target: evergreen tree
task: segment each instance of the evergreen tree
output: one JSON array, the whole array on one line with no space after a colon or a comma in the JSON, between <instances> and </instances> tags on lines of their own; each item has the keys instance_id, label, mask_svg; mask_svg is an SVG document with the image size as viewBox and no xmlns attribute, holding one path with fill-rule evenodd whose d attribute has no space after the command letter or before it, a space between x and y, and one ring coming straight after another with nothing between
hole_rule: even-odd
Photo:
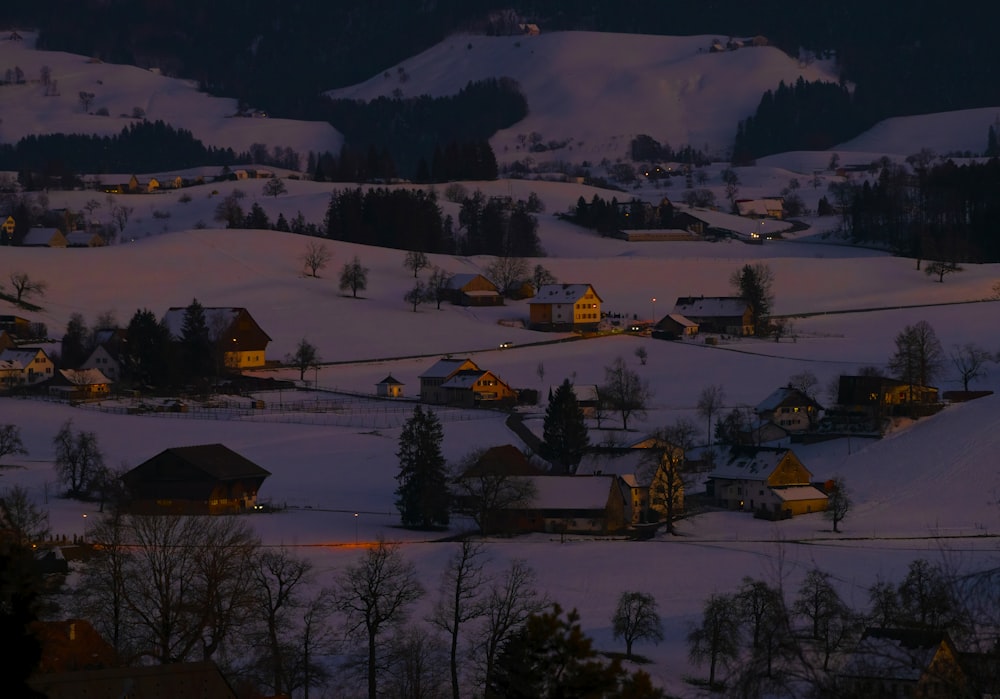
<instances>
[{"instance_id":1,"label":"evergreen tree","mask_svg":"<svg viewBox=\"0 0 1000 699\"><path fill-rule=\"evenodd\" d=\"M162 385L169 380L170 332L149 309L138 309L127 326L123 358L126 371L131 379L143 385Z\"/></svg>"},{"instance_id":2,"label":"evergreen tree","mask_svg":"<svg viewBox=\"0 0 1000 699\"><path fill-rule=\"evenodd\" d=\"M443 429L435 413L417 405L412 416L405 424L399 439L399 449L397 453L400 469L396 478L398 482L396 506L401 515L402 524L407 527L427 529L448 524L450 499L447 484L446 462L441 452Z\"/></svg>"},{"instance_id":3,"label":"evergreen tree","mask_svg":"<svg viewBox=\"0 0 1000 699\"><path fill-rule=\"evenodd\" d=\"M772 287L773 283L773 274L769 266L763 263L745 264L739 271L733 273L731 283L742 299L750 305L754 323L754 330L757 335L766 335L773 301Z\"/></svg>"},{"instance_id":4,"label":"evergreen tree","mask_svg":"<svg viewBox=\"0 0 1000 699\"><path fill-rule=\"evenodd\" d=\"M574 472L589 444L588 430L573 387L569 379L565 379L550 397L544 421L542 454L568 471Z\"/></svg>"},{"instance_id":5,"label":"evergreen tree","mask_svg":"<svg viewBox=\"0 0 1000 699\"><path fill-rule=\"evenodd\" d=\"M203 378L210 375L212 367L212 342L203 305L195 298L185 310L182 326L180 340L184 371L192 378Z\"/></svg>"}]
</instances>

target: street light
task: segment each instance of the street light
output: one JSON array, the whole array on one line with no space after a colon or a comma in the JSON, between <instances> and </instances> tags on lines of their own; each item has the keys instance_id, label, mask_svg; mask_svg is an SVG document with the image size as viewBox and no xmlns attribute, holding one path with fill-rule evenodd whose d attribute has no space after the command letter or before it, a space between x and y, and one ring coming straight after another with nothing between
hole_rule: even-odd
<instances>
[{"instance_id":1,"label":"street light","mask_svg":"<svg viewBox=\"0 0 1000 699\"><path fill-rule=\"evenodd\" d=\"M655 306L657 298L653 297L651 298L652 306L652 324L655 324L657 322L656 317Z\"/></svg>"},{"instance_id":2,"label":"street light","mask_svg":"<svg viewBox=\"0 0 1000 699\"><path fill-rule=\"evenodd\" d=\"M355 512L354 514L355 526L355 534L356 532L355 540L356 546L359 542L358 527L359 517L359 513Z\"/></svg>"},{"instance_id":3,"label":"street light","mask_svg":"<svg viewBox=\"0 0 1000 699\"><path fill-rule=\"evenodd\" d=\"M84 525L83 528L83 541L86 542L87 534L87 522L88 514L83 512L82 516Z\"/></svg>"}]
</instances>

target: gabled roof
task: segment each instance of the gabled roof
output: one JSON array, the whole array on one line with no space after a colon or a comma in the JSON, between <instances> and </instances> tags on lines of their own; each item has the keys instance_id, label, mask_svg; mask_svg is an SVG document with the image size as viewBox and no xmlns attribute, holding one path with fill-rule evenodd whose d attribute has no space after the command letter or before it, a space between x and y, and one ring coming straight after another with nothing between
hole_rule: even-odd
<instances>
[{"instance_id":1,"label":"gabled roof","mask_svg":"<svg viewBox=\"0 0 1000 699\"><path fill-rule=\"evenodd\" d=\"M153 475L142 472L151 470L150 465L154 463L162 463L167 460L184 465L208 476L215 480L231 480L245 478L262 478L268 476L270 472L223 445L218 443L211 444L169 448L136 467L126 474L126 478L132 474ZM171 480L170 468L158 468L157 477L164 480Z\"/></svg>"},{"instance_id":2,"label":"gabled roof","mask_svg":"<svg viewBox=\"0 0 1000 699\"><path fill-rule=\"evenodd\" d=\"M691 327L698 328L698 323L689 319L680 313L669 313L661 319L659 323L670 321L682 327L688 328Z\"/></svg>"},{"instance_id":3,"label":"gabled roof","mask_svg":"<svg viewBox=\"0 0 1000 699\"><path fill-rule=\"evenodd\" d=\"M406 385L396 379L390 374L376 384L379 385Z\"/></svg>"},{"instance_id":4,"label":"gabled roof","mask_svg":"<svg viewBox=\"0 0 1000 699\"><path fill-rule=\"evenodd\" d=\"M72 385L81 386L89 386L113 383L99 368L90 368L77 370L70 369L60 370L61 376Z\"/></svg>"},{"instance_id":5,"label":"gabled roof","mask_svg":"<svg viewBox=\"0 0 1000 699\"><path fill-rule=\"evenodd\" d=\"M797 407L811 406L818 410L823 408L813 399L799 389L791 386L786 386L777 389L755 407L757 412L766 412L773 411L781 407Z\"/></svg>"},{"instance_id":6,"label":"gabled roof","mask_svg":"<svg viewBox=\"0 0 1000 699\"><path fill-rule=\"evenodd\" d=\"M22 242L23 246L48 246L54 241L59 245L65 245L66 241L65 237L57 228L31 228L25 235Z\"/></svg>"},{"instance_id":7,"label":"gabled roof","mask_svg":"<svg viewBox=\"0 0 1000 699\"><path fill-rule=\"evenodd\" d=\"M672 312L691 317L731 317L742 316L750 305L741 297L703 297L679 297Z\"/></svg>"},{"instance_id":8,"label":"gabled roof","mask_svg":"<svg viewBox=\"0 0 1000 699\"><path fill-rule=\"evenodd\" d=\"M495 285L487 278L481 274L475 273L459 273L449 277L446 287L455 290L461 289L472 281L480 278L487 282L491 288L493 286L493 291L497 291Z\"/></svg>"},{"instance_id":9,"label":"gabled roof","mask_svg":"<svg viewBox=\"0 0 1000 699\"><path fill-rule=\"evenodd\" d=\"M782 461L792 451L788 449L760 449L751 454L741 453L732 458L728 463L719 465L710 473L708 477L733 480L753 480L766 481Z\"/></svg>"},{"instance_id":10,"label":"gabled roof","mask_svg":"<svg viewBox=\"0 0 1000 699\"><path fill-rule=\"evenodd\" d=\"M488 370L476 369L467 369L456 372L452 375L442 384L442 388L447 388L465 390L473 388L477 382L483 377L487 375L491 376L498 382L504 385L508 385L492 372Z\"/></svg>"},{"instance_id":11,"label":"gabled roof","mask_svg":"<svg viewBox=\"0 0 1000 699\"><path fill-rule=\"evenodd\" d=\"M542 285L538 290L534 298L528 304L550 304L555 303L559 304L574 303L580 299L589 291L593 292L599 301L603 301L590 284L582 283L584 284L554 284Z\"/></svg>"},{"instance_id":12,"label":"gabled roof","mask_svg":"<svg viewBox=\"0 0 1000 699\"><path fill-rule=\"evenodd\" d=\"M648 475L653 469L648 466L647 461L650 457L649 451L642 449L624 449L610 452L588 452L583 455L576 471L576 475L604 475L631 476L635 478L639 485L648 485Z\"/></svg>"},{"instance_id":13,"label":"gabled roof","mask_svg":"<svg viewBox=\"0 0 1000 699\"><path fill-rule=\"evenodd\" d=\"M793 502L806 500L827 499L828 495L814 486L791 486L787 487L778 487L772 488L772 492L783 502Z\"/></svg>"},{"instance_id":14,"label":"gabled roof","mask_svg":"<svg viewBox=\"0 0 1000 699\"><path fill-rule=\"evenodd\" d=\"M604 510L607 506L612 487L616 481L617 476L552 476L544 475L525 478L534 485L536 495L529 509L546 510Z\"/></svg>"},{"instance_id":15,"label":"gabled roof","mask_svg":"<svg viewBox=\"0 0 1000 699\"><path fill-rule=\"evenodd\" d=\"M483 475L498 475L518 477L542 475L540 469L535 467L521 451L516 446L508 444L489 448L481 454L474 464L469 467L462 475L462 477L477 477Z\"/></svg>"},{"instance_id":16,"label":"gabled roof","mask_svg":"<svg viewBox=\"0 0 1000 699\"><path fill-rule=\"evenodd\" d=\"M952 645L944 632L924 629L868 628L841 670L841 674L848 677L871 678L917 682L929 667L942 645Z\"/></svg>"},{"instance_id":17,"label":"gabled roof","mask_svg":"<svg viewBox=\"0 0 1000 699\"><path fill-rule=\"evenodd\" d=\"M22 347L20 348L8 348L0 351L0 360L11 361L15 361L21 363L24 367L31 363L40 353L44 356L48 357L42 348L32 348Z\"/></svg>"},{"instance_id":18,"label":"gabled roof","mask_svg":"<svg viewBox=\"0 0 1000 699\"><path fill-rule=\"evenodd\" d=\"M461 368L465 363L469 363L473 367L478 368L472 360L467 358L460 359L454 358L441 358L418 378L437 378L446 379Z\"/></svg>"},{"instance_id":19,"label":"gabled roof","mask_svg":"<svg viewBox=\"0 0 1000 699\"><path fill-rule=\"evenodd\" d=\"M69 233L65 236L69 245L76 246L85 246L89 245L94 241L98 241L103 245L103 237L96 232L80 231L74 231Z\"/></svg>"},{"instance_id":20,"label":"gabled roof","mask_svg":"<svg viewBox=\"0 0 1000 699\"><path fill-rule=\"evenodd\" d=\"M252 319L246 308L240 307L203 307L206 325L212 342L218 340L221 333L228 331L241 314L245 314ZM184 318L188 307L170 307L164 315L163 323L169 331L173 339L180 339L183 331ZM268 340L272 339L261 328L261 331Z\"/></svg>"}]
</instances>

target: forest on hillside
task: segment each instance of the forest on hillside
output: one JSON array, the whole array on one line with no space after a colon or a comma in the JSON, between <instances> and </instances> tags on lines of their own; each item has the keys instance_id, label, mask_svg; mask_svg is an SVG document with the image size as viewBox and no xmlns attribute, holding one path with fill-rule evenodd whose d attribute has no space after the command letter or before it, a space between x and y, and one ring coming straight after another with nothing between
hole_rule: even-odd
<instances>
[{"instance_id":1,"label":"forest on hillside","mask_svg":"<svg viewBox=\"0 0 1000 699\"><path fill-rule=\"evenodd\" d=\"M1000 66L995 57L995 28L1000 22L1000 5L961 3L944 8L933 3L875 3L858 0L820 0L810 3L769 0L752 4L733 0L710 0L700 3L633 0L624 11L620 2L598 0L582 3L559 0L510 0L499 9L493 0L441 0L418 3L354 0L331 3L274 3L263 0L219 0L209 3L181 0L166 3L153 0L39 0L33 3L6 3L0 9L0 25L39 27L39 47L96 56L103 60L160 68L165 74L194 79L208 92L235 97L280 117L315 118L321 107L315 98L320 92L362 81L431 46L457 30L494 34L518 32L518 23L535 22L545 31L582 30L673 35L718 34L720 39L761 35L794 57L805 51L838 58L842 85L852 88L851 137L886 117L1000 105ZM483 102L480 114L490 114L490 106ZM795 147L809 147L808 137Z\"/></svg>"}]
</instances>

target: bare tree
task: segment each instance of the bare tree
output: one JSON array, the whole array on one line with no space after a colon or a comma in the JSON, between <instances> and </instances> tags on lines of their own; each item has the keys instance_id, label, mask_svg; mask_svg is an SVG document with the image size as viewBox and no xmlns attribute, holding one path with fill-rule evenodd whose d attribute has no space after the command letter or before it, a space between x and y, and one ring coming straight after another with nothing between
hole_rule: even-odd
<instances>
[{"instance_id":1,"label":"bare tree","mask_svg":"<svg viewBox=\"0 0 1000 699\"><path fill-rule=\"evenodd\" d=\"M209 660L238 629L257 611L253 603L251 568L259 543L249 524L234 517L188 517L147 515L129 517L127 522L128 546L123 564L124 595L129 627L143 656L163 664L196 660Z\"/></svg>"},{"instance_id":2,"label":"bare tree","mask_svg":"<svg viewBox=\"0 0 1000 699\"><path fill-rule=\"evenodd\" d=\"M125 581L128 557L136 552L131 548L126 520L118 511L95 521L91 526L88 538L93 543L95 554L82 571L80 580L73 597L77 613L82 617L90 619L100 633L112 646L119 657L126 661L132 661L139 655L140 633L131 625L134 620L130 613L126 597Z\"/></svg>"},{"instance_id":3,"label":"bare tree","mask_svg":"<svg viewBox=\"0 0 1000 699\"><path fill-rule=\"evenodd\" d=\"M536 590L536 575L524 560L515 559L502 577L491 584L487 593L485 621L480 630L475 643L475 655L480 675L480 683L484 684L492 678L497 658L504 643L523 627L530 616L542 613L548 606L548 600Z\"/></svg>"},{"instance_id":4,"label":"bare tree","mask_svg":"<svg viewBox=\"0 0 1000 699\"><path fill-rule=\"evenodd\" d=\"M449 665L453 699L460 699L459 671L459 640L461 630L467 623L485 615L486 609L483 585L485 581L484 564L485 550L481 544L463 540L458 551L450 559L443 575L440 596L428 621L447 635L449 642Z\"/></svg>"},{"instance_id":5,"label":"bare tree","mask_svg":"<svg viewBox=\"0 0 1000 699\"><path fill-rule=\"evenodd\" d=\"M105 470L104 458L98 444L96 433L83 431L74 433L71 420L66 420L53 440L56 454L55 463L56 472L61 484L66 485L68 497L81 498L89 497L97 482Z\"/></svg>"},{"instance_id":6,"label":"bare tree","mask_svg":"<svg viewBox=\"0 0 1000 699\"><path fill-rule=\"evenodd\" d=\"M319 365L320 358L316 347L309 342L306 338L302 338L297 344L295 352L287 356L287 361L300 371L300 381L304 381L304 375L306 371Z\"/></svg>"},{"instance_id":7,"label":"bare tree","mask_svg":"<svg viewBox=\"0 0 1000 699\"><path fill-rule=\"evenodd\" d=\"M357 298L358 291L364 291L367 286L367 275L369 270L361 264L359 259L356 255L351 262L345 263L341 271L340 286L341 291L351 290L353 298Z\"/></svg>"},{"instance_id":8,"label":"bare tree","mask_svg":"<svg viewBox=\"0 0 1000 699\"><path fill-rule=\"evenodd\" d=\"M691 476L687 465L686 454L694 445L697 429L687 418L679 418L672 424L657 430L652 435L655 444L644 461L649 486L650 507L663 519L667 533L674 534L674 522L683 507L685 485Z\"/></svg>"},{"instance_id":9,"label":"bare tree","mask_svg":"<svg viewBox=\"0 0 1000 699\"><path fill-rule=\"evenodd\" d=\"M812 640L817 642L823 654L823 670L828 671L830 657L844 645L855 630L855 624L852 612L842 600L830 582L830 574L815 568L808 572L799 590L798 596L793 605L793 612L806 618L810 623Z\"/></svg>"},{"instance_id":10,"label":"bare tree","mask_svg":"<svg viewBox=\"0 0 1000 699\"><path fill-rule=\"evenodd\" d=\"M636 372L629 369L622 357L617 357L611 365L605 368L605 382L601 389L601 395L609 409L620 414L622 418L622 429L628 431L628 419L632 416L640 417L644 415L649 401L653 394L648 382L641 379Z\"/></svg>"},{"instance_id":11,"label":"bare tree","mask_svg":"<svg viewBox=\"0 0 1000 699\"><path fill-rule=\"evenodd\" d=\"M963 382L963 390L968 392L970 382L976 379L983 378L988 374L987 363L993 360L991 353L982 347L970 342L963 345L955 345L950 357Z\"/></svg>"},{"instance_id":12,"label":"bare tree","mask_svg":"<svg viewBox=\"0 0 1000 699\"><path fill-rule=\"evenodd\" d=\"M43 296L47 288L47 283L43 281L34 280L25 272L12 272L9 277L12 286L15 292L15 303L20 304L31 296Z\"/></svg>"},{"instance_id":13,"label":"bare tree","mask_svg":"<svg viewBox=\"0 0 1000 699\"><path fill-rule=\"evenodd\" d=\"M715 687L717 667L737 659L739 652L739 618L738 605L731 595L713 594L705 602L700 624L689 631L687 638L690 660L697 665L709 661L709 687Z\"/></svg>"},{"instance_id":14,"label":"bare tree","mask_svg":"<svg viewBox=\"0 0 1000 699\"><path fill-rule=\"evenodd\" d=\"M503 295L506 295L528 276L528 264L524 258L507 256L496 257L495 259L485 267L485 273Z\"/></svg>"},{"instance_id":15,"label":"bare tree","mask_svg":"<svg viewBox=\"0 0 1000 699\"><path fill-rule=\"evenodd\" d=\"M360 563L347 567L335 582L333 597L336 607L345 615L347 635L366 641L367 648L366 672L369 699L378 699L377 681L379 668L378 657L379 644L388 628L401 623L405 620L409 606L423 595L424 591L413 565L404 560L397 547L380 539L375 547L368 549Z\"/></svg>"},{"instance_id":16,"label":"bare tree","mask_svg":"<svg viewBox=\"0 0 1000 699\"><path fill-rule=\"evenodd\" d=\"M943 352L940 343L931 325L926 321L920 321L916 324L906 326L895 338L896 350L889 360L889 367L898 379L909 385L909 400L913 402L914 386L928 386L941 369Z\"/></svg>"},{"instance_id":17,"label":"bare tree","mask_svg":"<svg viewBox=\"0 0 1000 699\"><path fill-rule=\"evenodd\" d=\"M850 495L843 477L837 476L832 479L832 487L828 495L828 499L827 508L824 512L825 517L831 521L834 532L839 532L839 523L844 519L851 508L852 502Z\"/></svg>"},{"instance_id":18,"label":"bare tree","mask_svg":"<svg viewBox=\"0 0 1000 699\"><path fill-rule=\"evenodd\" d=\"M451 275L438 267L434 267L427 283L427 288L428 296L436 302L437 309L440 310L442 301L446 299L449 292L449 283Z\"/></svg>"},{"instance_id":19,"label":"bare tree","mask_svg":"<svg viewBox=\"0 0 1000 699\"><path fill-rule=\"evenodd\" d=\"M613 635L615 639L623 639L626 643L626 657L631 659L633 645L636 640L650 640L657 644L664 639L662 623L658 613L656 599L650 594L634 591L626 591L621 594L618 601L617 607L612 619Z\"/></svg>"},{"instance_id":20,"label":"bare tree","mask_svg":"<svg viewBox=\"0 0 1000 699\"><path fill-rule=\"evenodd\" d=\"M535 265L532 275L532 283L535 293L544 285L555 284L557 283L557 279L550 271L540 264Z\"/></svg>"},{"instance_id":21,"label":"bare tree","mask_svg":"<svg viewBox=\"0 0 1000 699\"><path fill-rule=\"evenodd\" d=\"M949 262L936 261L927 265L924 270L926 275L929 277L937 276L937 281L942 284L945 276L962 271L964 269L955 263Z\"/></svg>"},{"instance_id":22,"label":"bare tree","mask_svg":"<svg viewBox=\"0 0 1000 699\"><path fill-rule=\"evenodd\" d=\"M117 227L120 234L122 235L135 208L121 205L114 205L110 212L111 219Z\"/></svg>"},{"instance_id":23,"label":"bare tree","mask_svg":"<svg viewBox=\"0 0 1000 699\"><path fill-rule=\"evenodd\" d=\"M713 428L712 424L713 416L722 409L725 396L724 388L720 385L709 385L702 389L697 402L697 410L699 415L707 420L707 434L709 444L713 443Z\"/></svg>"},{"instance_id":24,"label":"bare tree","mask_svg":"<svg viewBox=\"0 0 1000 699\"><path fill-rule=\"evenodd\" d=\"M430 267L430 262L425 253L421 251L408 251L405 256L404 261L404 267L413 272L414 278L416 278L421 270Z\"/></svg>"},{"instance_id":25,"label":"bare tree","mask_svg":"<svg viewBox=\"0 0 1000 699\"><path fill-rule=\"evenodd\" d=\"M282 548L274 550L264 550L255 557L251 569L254 603L258 611L259 631L252 632L253 647L261 649L254 659L254 665L262 679L266 677L265 685L276 695L292 692L298 683L293 678L298 660L294 655L298 646L292 638L295 631L297 618L309 604L302 594L309 581L312 565L309 561L296 557L287 550Z\"/></svg>"},{"instance_id":26,"label":"bare tree","mask_svg":"<svg viewBox=\"0 0 1000 699\"><path fill-rule=\"evenodd\" d=\"M26 488L20 485L13 485L6 489L0 497L0 525L9 532L18 546L27 546L45 540L50 532L48 510L40 507L32 501Z\"/></svg>"},{"instance_id":27,"label":"bare tree","mask_svg":"<svg viewBox=\"0 0 1000 699\"><path fill-rule=\"evenodd\" d=\"M454 482L455 501L457 510L473 519L481 534L486 535L496 533L499 528L498 516L506 510L528 508L536 497L536 489L530 480L510 474L506 469L488 462L483 462L481 458L486 450L477 450L463 458Z\"/></svg>"},{"instance_id":28,"label":"bare tree","mask_svg":"<svg viewBox=\"0 0 1000 699\"><path fill-rule=\"evenodd\" d=\"M414 285L404 296L404 301L411 305L413 312L416 312L419 305L429 299L429 295L428 290L424 283L418 280Z\"/></svg>"},{"instance_id":29,"label":"bare tree","mask_svg":"<svg viewBox=\"0 0 1000 699\"><path fill-rule=\"evenodd\" d=\"M263 188L263 195L270 196L276 198L281 195L287 193L287 187L283 179L276 177L268 179Z\"/></svg>"},{"instance_id":30,"label":"bare tree","mask_svg":"<svg viewBox=\"0 0 1000 699\"><path fill-rule=\"evenodd\" d=\"M95 98L95 94L92 92L84 91L80 91L78 95L80 103L84 112L88 112Z\"/></svg>"},{"instance_id":31,"label":"bare tree","mask_svg":"<svg viewBox=\"0 0 1000 699\"><path fill-rule=\"evenodd\" d=\"M807 370L790 376L788 380L788 386L797 389L809 397L814 399L816 387L819 385L819 381L815 374Z\"/></svg>"},{"instance_id":32,"label":"bare tree","mask_svg":"<svg viewBox=\"0 0 1000 699\"><path fill-rule=\"evenodd\" d=\"M19 426L12 424L0 425L0 460L9 455L27 455L28 453L22 442Z\"/></svg>"},{"instance_id":33,"label":"bare tree","mask_svg":"<svg viewBox=\"0 0 1000 699\"><path fill-rule=\"evenodd\" d=\"M316 241L310 241L307 245L306 249L301 258L305 266L313 278L318 278L318 272L326 267L329 262L332 258L332 254L324 243Z\"/></svg>"}]
</instances>

